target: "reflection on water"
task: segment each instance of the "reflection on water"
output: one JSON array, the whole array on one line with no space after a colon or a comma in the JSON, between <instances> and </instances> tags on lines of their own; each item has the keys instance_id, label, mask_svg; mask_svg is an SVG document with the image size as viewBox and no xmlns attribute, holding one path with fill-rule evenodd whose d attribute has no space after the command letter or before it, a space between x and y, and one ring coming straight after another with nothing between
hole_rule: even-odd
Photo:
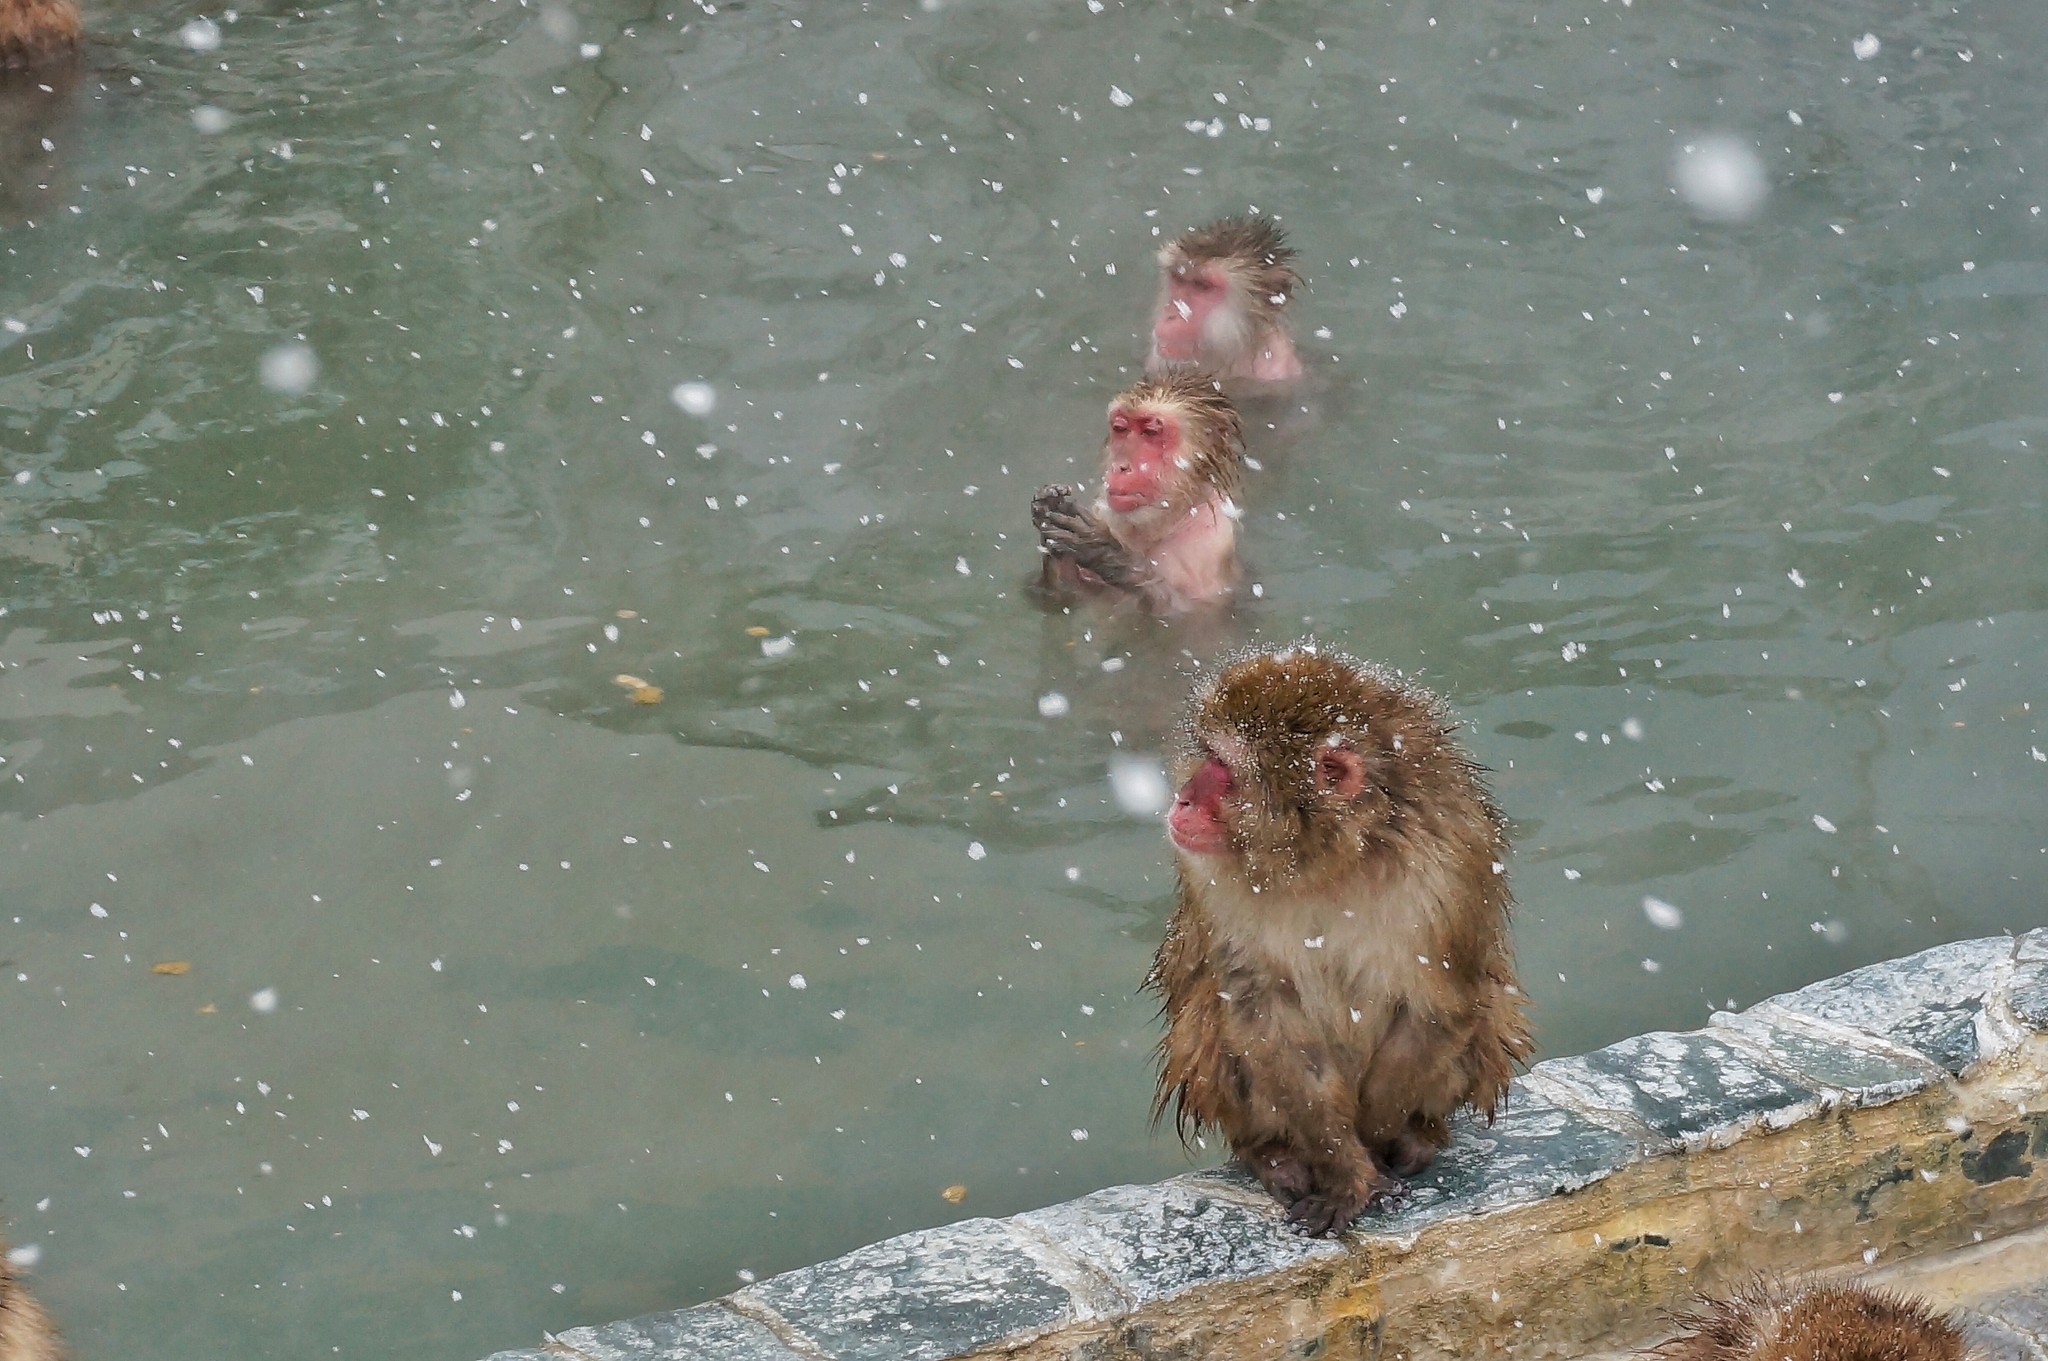
<instances>
[{"instance_id":1,"label":"reflection on water","mask_svg":"<svg viewBox=\"0 0 2048 1361\"><path fill-rule=\"evenodd\" d=\"M2040 301L2048 289L2040 30L2030 6L1622 6L1085 5L537 7L490 3L223 12L211 51L180 38L188 19L126 0L91 16L100 39L76 81L1 91L0 540L12 584L0 622L0 1026L6 1210L82 1355L480 1354L576 1322L682 1303L891 1232L1175 1171L1184 1156L1145 1128L1153 1006L1133 994L1166 911L1167 859L1155 828L1119 809L1106 771L1155 750L1194 669L1239 640L1319 632L1449 692L1519 829L1520 948L1544 1046L1566 1052L1942 939L2040 925L2044 569ZM1031 489L1088 473L1106 400L1137 371L1158 238L1249 206L1280 214L1302 252L1304 400L1255 405L1244 553L1256 593L1211 627L1034 609ZM1716 134L1749 148L1769 190L1753 222L1707 220L1676 192L1673 167ZM665 692L636 705L621 673Z\"/></svg>"}]
</instances>

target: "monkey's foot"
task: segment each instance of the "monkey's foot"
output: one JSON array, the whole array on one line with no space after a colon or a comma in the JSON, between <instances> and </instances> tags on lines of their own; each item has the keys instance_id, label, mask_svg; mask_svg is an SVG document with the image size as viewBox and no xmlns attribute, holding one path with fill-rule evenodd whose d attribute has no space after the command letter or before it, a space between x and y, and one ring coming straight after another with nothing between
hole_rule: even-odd
<instances>
[{"instance_id":1,"label":"monkey's foot","mask_svg":"<svg viewBox=\"0 0 2048 1361\"><path fill-rule=\"evenodd\" d=\"M1334 1237L1344 1232L1368 1208L1391 1208L1407 1198L1410 1190L1405 1183L1389 1178L1380 1178L1367 1183L1361 1189L1321 1190L1302 1196L1288 1210L1286 1220L1292 1228L1306 1237Z\"/></svg>"},{"instance_id":2,"label":"monkey's foot","mask_svg":"<svg viewBox=\"0 0 2048 1361\"><path fill-rule=\"evenodd\" d=\"M1275 1141L1236 1151L1236 1155L1260 1182L1266 1190L1284 1203L1292 1204L1308 1194L1313 1186L1313 1179L1305 1163L1291 1153L1285 1144Z\"/></svg>"},{"instance_id":3,"label":"monkey's foot","mask_svg":"<svg viewBox=\"0 0 2048 1361\"><path fill-rule=\"evenodd\" d=\"M1290 1226L1305 1237L1332 1237L1342 1233L1365 1207L1365 1198L1347 1193L1317 1192L1301 1197L1288 1210L1286 1218Z\"/></svg>"},{"instance_id":4,"label":"monkey's foot","mask_svg":"<svg viewBox=\"0 0 2048 1361\"><path fill-rule=\"evenodd\" d=\"M1376 1150L1377 1161L1396 1177L1410 1177L1431 1165L1438 1150L1437 1144L1419 1131L1409 1130L1394 1139L1382 1149Z\"/></svg>"}]
</instances>

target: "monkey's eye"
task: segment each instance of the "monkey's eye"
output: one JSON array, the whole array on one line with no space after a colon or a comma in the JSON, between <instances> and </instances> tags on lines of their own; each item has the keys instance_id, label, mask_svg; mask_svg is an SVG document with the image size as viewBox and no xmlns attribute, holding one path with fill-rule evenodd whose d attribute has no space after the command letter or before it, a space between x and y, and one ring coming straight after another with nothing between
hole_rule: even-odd
<instances>
[{"instance_id":1,"label":"monkey's eye","mask_svg":"<svg viewBox=\"0 0 2048 1361\"><path fill-rule=\"evenodd\" d=\"M1110 426L1112 432L1119 434L1129 434L1132 428L1130 420L1120 412L1111 419Z\"/></svg>"},{"instance_id":2,"label":"monkey's eye","mask_svg":"<svg viewBox=\"0 0 2048 1361\"><path fill-rule=\"evenodd\" d=\"M1156 438L1164 432L1164 422L1156 417L1146 418L1142 426L1142 431L1145 436Z\"/></svg>"}]
</instances>

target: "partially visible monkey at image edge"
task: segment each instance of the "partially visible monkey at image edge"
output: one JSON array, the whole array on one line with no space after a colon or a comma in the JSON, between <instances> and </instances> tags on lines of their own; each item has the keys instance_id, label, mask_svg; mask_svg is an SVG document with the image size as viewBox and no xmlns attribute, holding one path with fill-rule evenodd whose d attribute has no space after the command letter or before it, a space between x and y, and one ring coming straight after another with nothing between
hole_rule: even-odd
<instances>
[{"instance_id":1,"label":"partially visible monkey at image edge","mask_svg":"<svg viewBox=\"0 0 2048 1361\"><path fill-rule=\"evenodd\" d=\"M0 1361L63 1361L64 1354L50 1320L13 1274L5 1256L6 1244L0 1239Z\"/></svg>"},{"instance_id":2,"label":"partially visible monkey at image edge","mask_svg":"<svg viewBox=\"0 0 2048 1361\"><path fill-rule=\"evenodd\" d=\"M1967 1361L1968 1342L1952 1318L1939 1313L1917 1299L1855 1283L1783 1286L1758 1278L1727 1299L1707 1301L1674 1321L1685 1331L1641 1355L1667 1361Z\"/></svg>"},{"instance_id":3,"label":"partially visible monkey at image edge","mask_svg":"<svg viewBox=\"0 0 2048 1361\"><path fill-rule=\"evenodd\" d=\"M1205 375L1178 373L1142 380L1116 397L1109 406L1102 493L1090 508L1081 506L1071 486L1053 484L1040 488L1031 508L1043 556L1041 585L1057 599L1096 594L1133 599L1154 613L1176 613L1229 598L1239 577L1235 499L1243 471L1242 431L1237 411Z\"/></svg>"},{"instance_id":4,"label":"partially visible monkey at image edge","mask_svg":"<svg viewBox=\"0 0 2048 1361\"><path fill-rule=\"evenodd\" d=\"M1246 652L1194 692L1172 767L1177 793L1167 824L1177 855L1178 904L1146 984L1164 999L1154 1120L1170 1109L1183 1141L1205 1126L1219 1127L1234 1154L1288 1209L1288 1220L1311 1237L1342 1232L1367 1206L1400 1193L1398 1178L1419 1173L1450 1140L1449 1116L1469 1105L1492 1119L1516 1067L1533 1051L1511 955L1506 827L1474 764L1452 739L1453 720L1435 695L1306 640L1281 650Z\"/></svg>"},{"instance_id":5,"label":"partially visible monkey at image edge","mask_svg":"<svg viewBox=\"0 0 2048 1361\"><path fill-rule=\"evenodd\" d=\"M69 55L76 51L83 35L83 26L75 0L0 0L0 70L31 66Z\"/></svg>"},{"instance_id":6,"label":"partially visible monkey at image edge","mask_svg":"<svg viewBox=\"0 0 2048 1361\"><path fill-rule=\"evenodd\" d=\"M1225 218L1185 233L1158 251L1161 281L1146 370L1154 375L1184 366L1201 369L1224 381L1245 380L1274 385L1292 384L1303 373L1284 313L1301 281L1293 263L1296 255L1278 226L1262 216Z\"/></svg>"}]
</instances>

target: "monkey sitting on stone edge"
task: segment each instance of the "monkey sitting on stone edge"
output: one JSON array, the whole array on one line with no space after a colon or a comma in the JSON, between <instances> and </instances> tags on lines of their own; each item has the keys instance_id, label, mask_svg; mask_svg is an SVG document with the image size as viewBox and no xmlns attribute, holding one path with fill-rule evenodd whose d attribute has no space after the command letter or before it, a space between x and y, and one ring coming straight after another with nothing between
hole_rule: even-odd
<instances>
[{"instance_id":1,"label":"monkey sitting on stone edge","mask_svg":"<svg viewBox=\"0 0 2048 1361\"><path fill-rule=\"evenodd\" d=\"M1310 1237L1340 1233L1370 1204L1392 1197L1450 1141L1448 1117L1466 1105L1493 1117L1514 1071L1533 1050L1510 947L1505 825L1474 764L1452 739L1453 720L1433 694L1306 640L1281 650L1244 652L1194 692L1172 769L1179 791L1167 820L1177 855L1178 905L1146 984L1160 994L1168 1028L1161 1042L1154 1120L1171 1108L1183 1139L1206 1125L1219 1127L1234 1154L1288 1209L1288 1220Z\"/></svg>"}]
</instances>

